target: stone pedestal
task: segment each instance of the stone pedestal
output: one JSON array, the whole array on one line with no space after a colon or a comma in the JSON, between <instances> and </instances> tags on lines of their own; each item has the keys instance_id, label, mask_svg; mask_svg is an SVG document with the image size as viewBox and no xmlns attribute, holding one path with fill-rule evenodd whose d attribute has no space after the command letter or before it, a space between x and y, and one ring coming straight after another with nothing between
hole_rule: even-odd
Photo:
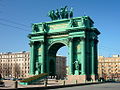
<instances>
[{"instance_id":1,"label":"stone pedestal","mask_svg":"<svg viewBox=\"0 0 120 90\"><path fill-rule=\"evenodd\" d=\"M75 74L73 75L79 75L79 71L77 70L75 70Z\"/></svg>"},{"instance_id":2,"label":"stone pedestal","mask_svg":"<svg viewBox=\"0 0 120 90\"><path fill-rule=\"evenodd\" d=\"M38 75L39 73L39 71L37 69L35 72L35 75Z\"/></svg>"},{"instance_id":3,"label":"stone pedestal","mask_svg":"<svg viewBox=\"0 0 120 90\"><path fill-rule=\"evenodd\" d=\"M78 83L85 83L86 79L86 75L68 75L67 78L67 83L74 84L75 84L76 80L77 82Z\"/></svg>"}]
</instances>

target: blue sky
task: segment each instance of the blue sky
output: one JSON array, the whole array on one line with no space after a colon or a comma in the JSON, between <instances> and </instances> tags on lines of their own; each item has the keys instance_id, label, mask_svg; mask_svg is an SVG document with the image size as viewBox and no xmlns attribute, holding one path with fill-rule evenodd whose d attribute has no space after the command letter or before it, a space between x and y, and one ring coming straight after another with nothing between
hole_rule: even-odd
<instances>
[{"instance_id":1,"label":"blue sky","mask_svg":"<svg viewBox=\"0 0 120 90\"><path fill-rule=\"evenodd\" d=\"M118 0L0 0L0 52L12 52L29 51L29 47L28 42L29 44L29 40L27 37L28 34L31 33L31 24L34 23L49 21L51 21L49 17L47 17L47 12L52 9L58 9L67 5L67 6L75 8L74 9L74 17L79 17L85 15L90 16L95 23L94 25L101 33L99 36L99 48L98 46L99 55L110 56L113 54L120 54L120 38L119 40L120 32L120 22L119 24L120 18L120 11L119 13L120 7L120 1ZM65 55L66 48L65 47L62 50L60 49L58 54Z\"/></svg>"}]
</instances>

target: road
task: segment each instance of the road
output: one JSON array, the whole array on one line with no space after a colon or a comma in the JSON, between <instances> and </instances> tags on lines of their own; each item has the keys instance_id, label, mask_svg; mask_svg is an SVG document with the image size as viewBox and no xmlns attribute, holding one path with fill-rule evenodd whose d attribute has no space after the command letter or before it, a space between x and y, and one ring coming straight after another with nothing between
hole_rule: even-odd
<instances>
[{"instance_id":1,"label":"road","mask_svg":"<svg viewBox=\"0 0 120 90\"><path fill-rule=\"evenodd\" d=\"M102 84L97 84L93 85L79 86L70 87L62 88L57 88L54 90L120 90L120 83L106 83ZM50 89L48 90L52 90L54 89Z\"/></svg>"}]
</instances>

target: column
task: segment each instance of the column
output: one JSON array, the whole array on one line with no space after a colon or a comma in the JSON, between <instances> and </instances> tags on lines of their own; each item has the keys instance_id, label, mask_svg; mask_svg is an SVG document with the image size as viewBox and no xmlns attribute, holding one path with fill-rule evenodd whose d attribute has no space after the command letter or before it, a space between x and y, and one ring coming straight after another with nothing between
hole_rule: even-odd
<instances>
[{"instance_id":1,"label":"column","mask_svg":"<svg viewBox=\"0 0 120 90\"><path fill-rule=\"evenodd\" d=\"M73 75L73 38L70 38L69 41L69 58L70 62L69 60L70 64L70 73L68 74Z\"/></svg>"},{"instance_id":2,"label":"column","mask_svg":"<svg viewBox=\"0 0 120 90\"><path fill-rule=\"evenodd\" d=\"M45 65L44 62L45 58L44 60L45 56L44 58L44 41L41 41L41 50L42 48L41 55L41 59L42 57L41 61L42 65L41 66L41 73L44 73L45 68L44 65Z\"/></svg>"},{"instance_id":3,"label":"column","mask_svg":"<svg viewBox=\"0 0 120 90\"><path fill-rule=\"evenodd\" d=\"M98 51L97 53L98 48L97 47L98 41L99 40L95 39L95 49L94 47L95 51L94 50L95 54L95 61L94 59L95 65L95 73L97 76L98 72Z\"/></svg>"},{"instance_id":4,"label":"column","mask_svg":"<svg viewBox=\"0 0 120 90\"><path fill-rule=\"evenodd\" d=\"M92 58L91 61L92 59L91 64L92 64L91 67L91 74L94 75L95 75L95 46L94 39L92 39L91 44L91 54Z\"/></svg>"},{"instance_id":5,"label":"column","mask_svg":"<svg viewBox=\"0 0 120 90\"><path fill-rule=\"evenodd\" d=\"M30 74L33 75L35 70L35 66L34 55L34 42L30 42L29 46L30 44Z\"/></svg>"},{"instance_id":6,"label":"column","mask_svg":"<svg viewBox=\"0 0 120 90\"><path fill-rule=\"evenodd\" d=\"M85 66L86 68L85 63L85 38L83 36L81 39L81 48L82 46L81 51L81 75L85 75L85 68L86 70Z\"/></svg>"}]
</instances>

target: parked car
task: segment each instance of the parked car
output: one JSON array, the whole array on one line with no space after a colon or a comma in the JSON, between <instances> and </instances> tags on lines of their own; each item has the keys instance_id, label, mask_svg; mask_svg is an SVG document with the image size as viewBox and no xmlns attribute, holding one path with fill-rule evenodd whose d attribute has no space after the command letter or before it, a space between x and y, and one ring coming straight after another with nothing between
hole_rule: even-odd
<instances>
[{"instance_id":1,"label":"parked car","mask_svg":"<svg viewBox=\"0 0 120 90\"><path fill-rule=\"evenodd\" d=\"M5 87L5 83L2 81L0 81L0 87Z\"/></svg>"},{"instance_id":2,"label":"parked car","mask_svg":"<svg viewBox=\"0 0 120 90\"><path fill-rule=\"evenodd\" d=\"M115 82L115 80L113 79L110 79L106 80L106 82Z\"/></svg>"},{"instance_id":3,"label":"parked car","mask_svg":"<svg viewBox=\"0 0 120 90\"><path fill-rule=\"evenodd\" d=\"M98 80L98 81L103 82L106 80L102 77L101 76Z\"/></svg>"},{"instance_id":4,"label":"parked car","mask_svg":"<svg viewBox=\"0 0 120 90\"><path fill-rule=\"evenodd\" d=\"M14 81L17 80L22 80L22 78L13 78L9 79Z\"/></svg>"}]
</instances>

